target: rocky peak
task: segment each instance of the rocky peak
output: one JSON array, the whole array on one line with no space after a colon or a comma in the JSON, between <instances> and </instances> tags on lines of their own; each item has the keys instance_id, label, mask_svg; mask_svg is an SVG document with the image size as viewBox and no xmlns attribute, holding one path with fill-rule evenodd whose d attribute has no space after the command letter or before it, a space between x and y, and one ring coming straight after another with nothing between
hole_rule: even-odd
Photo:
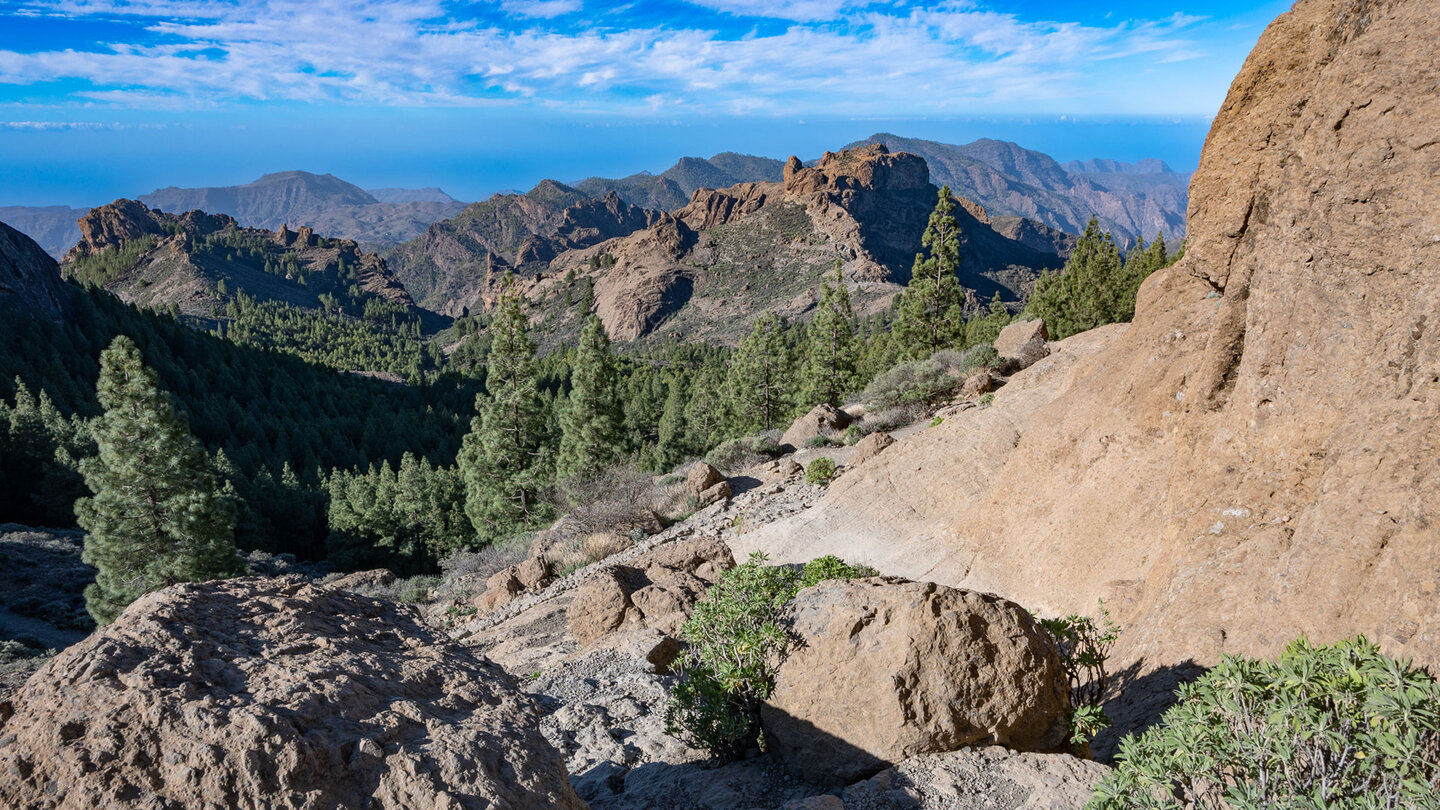
<instances>
[{"instance_id":1,"label":"rocky peak","mask_svg":"<svg viewBox=\"0 0 1440 810\"><path fill-rule=\"evenodd\" d=\"M873 191L904 191L922 189L929 185L929 169L923 158L906 153L891 153L884 144L876 143L834 153L826 151L816 167L803 167L793 155L785 167L784 188L787 194L799 196L824 191L868 190Z\"/></svg>"}]
</instances>

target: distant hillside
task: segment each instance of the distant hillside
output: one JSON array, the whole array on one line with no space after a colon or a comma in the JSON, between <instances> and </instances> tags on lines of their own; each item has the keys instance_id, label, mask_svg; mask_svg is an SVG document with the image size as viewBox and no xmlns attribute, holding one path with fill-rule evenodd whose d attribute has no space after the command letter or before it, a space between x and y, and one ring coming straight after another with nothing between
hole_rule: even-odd
<instances>
[{"instance_id":1,"label":"distant hillside","mask_svg":"<svg viewBox=\"0 0 1440 810\"><path fill-rule=\"evenodd\" d=\"M386 201L334 176L291 171L265 175L254 182L238 186L202 188L165 188L137 198L151 208L177 214L195 210L231 216L243 226L275 230L286 224L292 228L306 226L325 236L350 239L372 246L394 245L417 236L431 223L454 215L465 207L436 189L417 190L381 189Z\"/></svg>"},{"instance_id":2,"label":"distant hillside","mask_svg":"<svg viewBox=\"0 0 1440 810\"><path fill-rule=\"evenodd\" d=\"M127 303L154 308L178 307L181 313L199 318L212 317L212 308L223 306L242 290L257 300L280 302L305 309L348 311L356 316L379 305L389 313L415 314L414 303L377 254L361 252L354 241L315 236L308 226L292 231L283 227L278 232L242 227L230 216L195 211L177 215L149 209L138 201L120 200L90 211L80 220L81 240L64 258L62 269L66 276L111 291Z\"/></svg>"},{"instance_id":3,"label":"distant hillside","mask_svg":"<svg viewBox=\"0 0 1440 810\"><path fill-rule=\"evenodd\" d=\"M463 204L437 187L428 187L420 189L390 188L368 189L367 193L382 203L393 203L430 202Z\"/></svg>"},{"instance_id":4,"label":"distant hillside","mask_svg":"<svg viewBox=\"0 0 1440 810\"><path fill-rule=\"evenodd\" d=\"M559 182L545 181L525 195L498 195L428 229L425 235L387 254L397 275L422 305L450 315L481 312L494 302L496 281L505 270L514 270L535 306L540 332L553 341L576 329L588 301L614 339L628 341L651 335L731 344L748 330L753 318L766 310L801 318L813 308L821 282L832 274L837 259L862 311L882 309L905 283L938 192L922 159L877 146L827 155L813 168L792 157L776 182L747 182L696 193L688 204L668 214L625 204L613 187L601 201ZM1061 267L1069 236L1037 223L1008 223L1021 239L1002 234L962 206L957 212L962 234L960 280L974 309L998 293L1005 301L1017 301L1043 268ZM727 170L724 155L713 161L681 162L692 179Z\"/></svg>"},{"instance_id":5,"label":"distant hillside","mask_svg":"<svg viewBox=\"0 0 1440 810\"><path fill-rule=\"evenodd\" d=\"M59 260L79 239L81 234L76 220L88 212L89 208L71 208L67 206L10 206L0 208L0 222L4 222L36 242L53 258Z\"/></svg>"},{"instance_id":6,"label":"distant hillside","mask_svg":"<svg viewBox=\"0 0 1440 810\"><path fill-rule=\"evenodd\" d=\"M11 318L21 314L33 315L52 320L59 320L66 309L70 298L70 291L59 276L54 259L41 250L39 245L22 233L0 221L0 312Z\"/></svg>"},{"instance_id":7,"label":"distant hillside","mask_svg":"<svg viewBox=\"0 0 1440 810\"><path fill-rule=\"evenodd\" d=\"M980 203L994 217L1014 216L1027 218L1069 233L1080 233L1092 214L1125 245L1140 237L1150 240L1159 232L1175 242L1184 237L1189 175L1176 173L1159 160L1145 160L1132 164L1103 159L1061 165L1049 156L1005 141L982 139L962 146L879 133L860 143L883 143L891 149L920 155L928 162L934 182L949 185L955 193Z\"/></svg>"},{"instance_id":8,"label":"distant hillside","mask_svg":"<svg viewBox=\"0 0 1440 810\"><path fill-rule=\"evenodd\" d=\"M425 307L454 316L476 305L483 281L510 268L533 276L564 251L585 247L647 227L658 219L659 213L626 203L613 190L596 199L572 187L547 179L525 194L498 194L482 202L473 203L451 219L432 224L421 236L388 252L387 259L405 288Z\"/></svg>"},{"instance_id":9,"label":"distant hillside","mask_svg":"<svg viewBox=\"0 0 1440 810\"><path fill-rule=\"evenodd\" d=\"M631 204L660 211L672 211L688 204L694 192L701 188L724 188L743 182L779 182L785 162L769 158L725 152L708 159L693 157L682 157L675 165L658 175L645 172L618 179L592 177L574 184L575 188L588 196L601 197L612 191Z\"/></svg>"}]
</instances>

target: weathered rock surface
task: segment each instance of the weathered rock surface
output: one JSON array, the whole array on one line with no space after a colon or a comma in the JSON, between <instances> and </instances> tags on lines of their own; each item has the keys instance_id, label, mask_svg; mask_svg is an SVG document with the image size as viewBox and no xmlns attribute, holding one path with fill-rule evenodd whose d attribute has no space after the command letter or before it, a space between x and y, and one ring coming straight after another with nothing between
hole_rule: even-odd
<instances>
[{"instance_id":1,"label":"weathered rock surface","mask_svg":"<svg viewBox=\"0 0 1440 810\"><path fill-rule=\"evenodd\" d=\"M1304 0L1269 26L1234 82L1212 128L1191 188L1187 252L1182 262L1154 274L1141 289L1134 324L1103 327L1051 345L1053 354L1012 378L989 409L976 409L896 446L832 486L818 508L739 539L784 561L863 552L884 571L1002 593L1044 614L1091 610L1101 596L1125 628L1111 659L1137 683L1187 662L1211 663L1223 652L1271 656L1301 632L1322 640L1364 632L1392 654L1440 665L1440 610L1435 599L1437 500L1423 496L1440 488L1434 426L1440 422L1440 335L1430 303L1440 295L1440 150L1433 145L1440 126L1440 67L1429 44L1440 39L1440 18L1430 3Z\"/></svg>"},{"instance_id":2,"label":"weathered rock surface","mask_svg":"<svg viewBox=\"0 0 1440 810\"><path fill-rule=\"evenodd\" d=\"M883 432L877 432L866 435L854 445L854 449L849 459L847 466L854 467L878 455L884 450L894 444L896 440L889 434Z\"/></svg>"},{"instance_id":3,"label":"weathered rock surface","mask_svg":"<svg viewBox=\"0 0 1440 810\"><path fill-rule=\"evenodd\" d=\"M794 601L791 616L801 646L778 669L775 691L762 709L762 721L777 756L803 778L819 784L844 785L869 776L908 757L980 744L999 744L1025 751L1057 751L1064 743L1068 685L1052 642L1025 609L998 597L929 583L876 579L827 581L801 592Z\"/></svg>"},{"instance_id":4,"label":"weathered rock surface","mask_svg":"<svg viewBox=\"0 0 1440 810\"><path fill-rule=\"evenodd\" d=\"M1082 810L1093 793L1094 787L1110 770L1103 765L1064 754L1019 753L996 745L912 757L872 778L848 787L833 805L834 810L868 810L879 807L888 810L993 810L1001 807L1010 810Z\"/></svg>"},{"instance_id":5,"label":"weathered rock surface","mask_svg":"<svg viewBox=\"0 0 1440 810\"><path fill-rule=\"evenodd\" d=\"M687 476L685 486L686 491L694 495L698 495L725 480L725 476L718 470L706 462L697 460L692 466Z\"/></svg>"},{"instance_id":6,"label":"weathered rock surface","mask_svg":"<svg viewBox=\"0 0 1440 810\"><path fill-rule=\"evenodd\" d=\"M623 628L655 628L668 635L676 634L696 603L720 574L734 565L733 555L724 543L711 539L694 539L672 544L627 564L611 566L591 577L579 587L567 610L567 623L570 633L581 646L590 646L602 638Z\"/></svg>"},{"instance_id":7,"label":"weathered rock surface","mask_svg":"<svg viewBox=\"0 0 1440 810\"><path fill-rule=\"evenodd\" d=\"M1047 344L1048 336L1044 321L1039 319L1014 322L1003 328L994 343L996 353L1007 365L1011 373L1030 366L1050 353Z\"/></svg>"},{"instance_id":8,"label":"weathered rock surface","mask_svg":"<svg viewBox=\"0 0 1440 810\"><path fill-rule=\"evenodd\" d=\"M317 238L310 228L301 226L295 233L284 227L277 232L241 227L233 217L196 210L177 215L149 209L140 202L123 199L88 211L80 220L81 240L65 255L62 270L74 276L84 260L109 251L138 247L139 240L148 240L129 265L104 282L105 288L128 303L157 308L175 304L187 315L210 318L210 309L240 289L261 300L274 300L305 308L321 308L320 294L346 291L353 283L367 296L413 310L414 301L377 254L362 251L355 241ZM290 267L294 271L266 272L267 262L271 269ZM230 292L219 293L222 282ZM356 273L352 282L347 271Z\"/></svg>"},{"instance_id":9,"label":"weathered rock surface","mask_svg":"<svg viewBox=\"0 0 1440 810\"><path fill-rule=\"evenodd\" d=\"M732 498L733 490L729 481L722 481L700 493L696 498L697 507L704 508Z\"/></svg>"},{"instance_id":10,"label":"weathered rock surface","mask_svg":"<svg viewBox=\"0 0 1440 810\"><path fill-rule=\"evenodd\" d=\"M370 588L379 588L389 586L395 582L395 575L387 569L373 569L375 570L359 571L341 576L327 583L326 586L334 589L351 590Z\"/></svg>"},{"instance_id":11,"label":"weathered rock surface","mask_svg":"<svg viewBox=\"0 0 1440 810\"><path fill-rule=\"evenodd\" d=\"M500 668L435 635L407 608L289 579L243 579L177 586L140 598L113 624L57 656L25 684L0 726L0 805L33 808L82 807L468 807L481 808L584 807L569 785L562 761L539 733L536 708Z\"/></svg>"},{"instance_id":12,"label":"weathered rock surface","mask_svg":"<svg viewBox=\"0 0 1440 810\"><path fill-rule=\"evenodd\" d=\"M782 436L779 443L796 449L804 448L810 439L824 435L829 435L844 429L852 420L848 414L827 404L816 405L812 410L797 418Z\"/></svg>"},{"instance_id":13,"label":"weathered rock surface","mask_svg":"<svg viewBox=\"0 0 1440 810\"><path fill-rule=\"evenodd\" d=\"M0 311L19 313L35 313L50 319L58 319L66 309L70 294L61 278L55 261L35 241L0 221Z\"/></svg>"}]
</instances>

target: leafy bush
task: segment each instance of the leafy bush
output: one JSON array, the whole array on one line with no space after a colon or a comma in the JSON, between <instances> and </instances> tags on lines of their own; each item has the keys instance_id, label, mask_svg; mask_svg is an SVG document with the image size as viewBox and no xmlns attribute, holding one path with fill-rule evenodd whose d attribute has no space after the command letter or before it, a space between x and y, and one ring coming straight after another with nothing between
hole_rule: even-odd
<instances>
[{"instance_id":1,"label":"leafy bush","mask_svg":"<svg viewBox=\"0 0 1440 810\"><path fill-rule=\"evenodd\" d=\"M1083 751L1095 735L1112 724L1102 707L1108 684L1107 662L1109 650L1120 634L1119 627L1112 621L1102 599L1098 607L1099 620L1073 613L1063 618L1041 620L1042 627L1050 633L1056 644L1070 687L1070 710L1067 718L1071 732L1070 742L1075 749Z\"/></svg>"},{"instance_id":2,"label":"leafy bush","mask_svg":"<svg viewBox=\"0 0 1440 810\"><path fill-rule=\"evenodd\" d=\"M830 436L823 434L819 434L808 439L805 444L806 448L812 449L841 446L840 442Z\"/></svg>"},{"instance_id":3,"label":"leafy bush","mask_svg":"<svg viewBox=\"0 0 1440 810\"><path fill-rule=\"evenodd\" d=\"M711 451L705 458L709 464L727 475L732 475L763 461L778 457L782 452L773 438L765 435L757 435L732 439L724 442Z\"/></svg>"},{"instance_id":4,"label":"leafy bush","mask_svg":"<svg viewBox=\"0 0 1440 810\"><path fill-rule=\"evenodd\" d=\"M821 457L812 461L806 468L805 476L808 483L820 486L827 486L834 479L836 472L836 463L828 457Z\"/></svg>"},{"instance_id":5,"label":"leafy bush","mask_svg":"<svg viewBox=\"0 0 1440 810\"><path fill-rule=\"evenodd\" d=\"M825 579L859 577L873 575L873 569L849 566L835 557L822 557L801 568L768 565L768 556L755 551L746 562L722 574L681 629L681 635L689 645L675 667L680 677L671 691L665 714L666 732L710 752L717 760L730 761L742 757L760 741L760 704L773 692L776 671L796 641L784 622L783 609L801 589Z\"/></svg>"},{"instance_id":6,"label":"leafy bush","mask_svg":"<svg viewBox=\"0 0 1440 810\"><path fill-rule=\"evenodd\" d=\"M862 397L868 411L879 411L892 408L904 408L916 410L943 400L957 388L959 380L945 369L939 361L931 359L902 363L876 376L866 387Z\"/></svg>"},{"instance_id":7,"label":"leafy bush","mask_svg":"<svg viewBox=\"0 0 1440 810\"><path fill-rule=\"evenodd\" d=\"M932 428L938 426L943 423L943 417L936 416L929 422L928 426Z\"/></svg>"},{"instance_id":8,"label":"leafy bush","mask_svg":"<svg viewBox=\"0 0 1440 810\"><path fill-rule=\"evenodd\" d=\"M1159 810L1245 808L1347 808L1440 808L1440 686L1424 671L1382 655L1378 647L1362 636L1329 647L1312 645L1303 638L1290 644L1276 662L1226 656L1202 678L1179 689L1179 702L1164 714L1161 724L1121 743L1116 769L1099 786L1088 807L1094 810Z\"/></svg>"},{"instance_id":9,"label":"leafy bush","mask_svg":"<svg viewBox=\"0 0 1440 810\"><path fill-rule=\"evenodd\" d=\"M859 424L852 424L847 427L842 435L842 440L845 445L852 446L856 444L864 435Z\"/></svg>"}]
</instances>

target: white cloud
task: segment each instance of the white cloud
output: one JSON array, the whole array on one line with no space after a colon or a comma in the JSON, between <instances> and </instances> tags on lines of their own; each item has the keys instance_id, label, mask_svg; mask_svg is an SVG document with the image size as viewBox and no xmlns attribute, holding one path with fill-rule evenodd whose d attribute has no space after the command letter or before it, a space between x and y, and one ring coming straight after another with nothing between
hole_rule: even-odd
<instances>
[{"instance_id":1,"label":"white cloud","mask_svg":"<svg viewBox=\"0 0 1440 810\"><path fill-rule=\"evenodd\" d=\"M136 19L155 35L145 43L100 43L94 50L0 51L0 83L27 85L72 78L94 86L76 96L95 102L144 107L256 100L287 100L393 105L465 105L497 103L497 95L597 111L651 113L658 109L705 109L727 111L824 112L842 104L848 114L958 111L978 103L1077 97L1091 91L1079 78L1087 67L1118 59L1174 60L1198 54L1183 34L1197 19L1182 16L1101 27L1062 22L1034 22L955 1L920 8L826 0L776 4L750 0L693 0L699 6L734 14L760 13L793 21L780 31L732 39L701 28L647 27L580 30L547 29L545 19L582 10L582 0L500 0L503 9L535 19L534 28L504 29L450 18L442 0L260 0L244 3L174 0L58 0L26 7L54 14Z\"/></svg>"}]
</instances>

